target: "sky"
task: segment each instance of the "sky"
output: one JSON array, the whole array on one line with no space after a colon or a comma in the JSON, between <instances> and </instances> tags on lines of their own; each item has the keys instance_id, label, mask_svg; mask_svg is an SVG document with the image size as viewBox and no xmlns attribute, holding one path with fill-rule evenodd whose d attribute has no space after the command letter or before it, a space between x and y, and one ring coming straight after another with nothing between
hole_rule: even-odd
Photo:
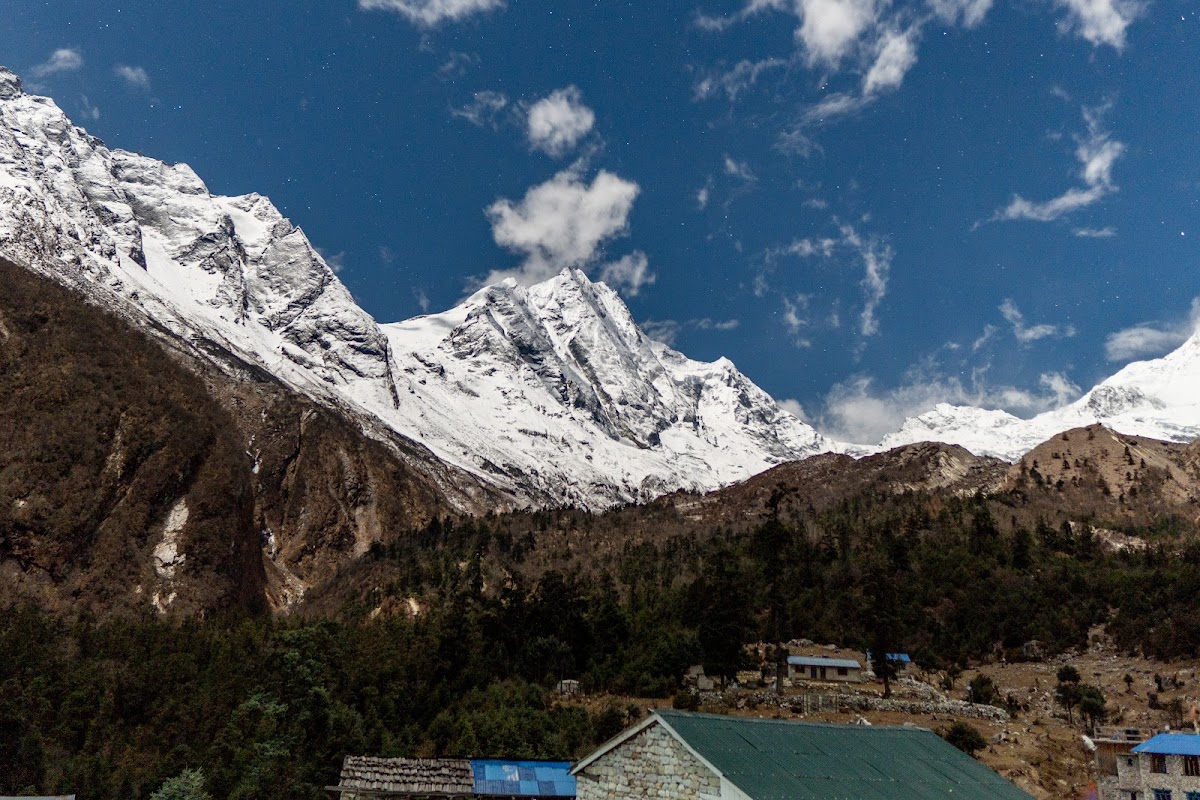
<instances>
[{"instance_id":1,"label":"sky","mask_svg":"<svg viewBox=\"0 0 1200 800\"><path fill-rule=\"evenodd\" d=\"M310 237L365 309L382 322L448 309L482 284L509 276L530 284L573 266L619 290L645 331L695 359L726 357L791 410L838 438L869 443L937 402L979 405L1028 416L1074 399L1131 360L1161 356L1191 335L1200 306L1200 21L1194 0L673 0L666 2L475 0L211 0L205 3L10 0L0 35L0 61L108 145L192 166L215 194L264 193Z\"/></svg>"}]
</instances>

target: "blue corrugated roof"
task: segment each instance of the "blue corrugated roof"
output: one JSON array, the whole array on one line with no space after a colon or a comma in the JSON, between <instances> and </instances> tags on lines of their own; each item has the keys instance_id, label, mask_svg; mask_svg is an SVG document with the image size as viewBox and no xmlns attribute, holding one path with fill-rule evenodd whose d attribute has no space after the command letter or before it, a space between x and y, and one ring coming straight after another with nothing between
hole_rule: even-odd
<instances>
[{"instance_id":1,"label":"blue corrugated roof","mask_svg":"<svg viewBox=\"0 0 1200 800\"><path fill-rule=\"evenodd\" d=\"M887 653L886 655L888 660L903 663L911 663L911 657L906 653ZM869 661L873 660L871 651L866 651L866 659Z\"/></svg>"},{"instance_id":2,"label":"blue corrugated roof","mask_svg":"<svg viewBox=\"0 0 1200 800\"><path fill-rule=\"evenodd\" d=\"M471 759L474 776L474 794L483 796L576 797L576 778L570 774L571 762L521 761L486 759Z\"/></svg>"},{"instance_id":3,"label":"blue corrugated roof","mask_svg":"<svg viewBox=\"0 0 1200 800\"><path fill-rule=\"evenodd\" d=\"M789 665L808 666L862 669L858 661L850 659L842 659L819 657L793 656L789 656L788 661Z\"/></svg>"},{"instance_id":4,"label":"blue corrugated roof","mask_svg":"<svg viewBox=\"0 0 1200 800\"><path fill-rule=\"evenodd\" d=\"M1170 733L1164 733L1155 736L1143 743L1133 748L1133 752L1172 755L1191 755L1200 756L1200 735L1194 734Z\"/></svg>"}]
</instances>

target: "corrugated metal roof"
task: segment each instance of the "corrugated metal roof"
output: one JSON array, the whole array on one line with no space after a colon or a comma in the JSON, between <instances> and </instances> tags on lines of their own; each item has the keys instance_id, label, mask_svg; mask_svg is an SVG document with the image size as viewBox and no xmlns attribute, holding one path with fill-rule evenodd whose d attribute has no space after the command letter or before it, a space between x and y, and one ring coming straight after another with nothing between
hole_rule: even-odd
<instances>
[{"instance_id":1,"label":"corrugated metal roof","mask_svg":"<svg viewBox=\"0 0 1200 800\"><path fill-rule=\"evenodd\" d=\"M1195 755L1200 756L1200 735L1194 734L1172 733L1163 733L1155 736L1143 743L1134 747L1131 752L1173 755Z\"/></svg>"},{"instance_id":2,"label":"corrugated metal roof","mask_svg":"<svg viewBox=\"0 0 1200 800\"><path fill-rule=\"evenodd\" d=\"M861 666L858 661L851 659L843 659L820 657L794 656L788 656L788 663L792 665L842 668L861 669Z\"/></svg>"},{"instance_id":3,"label":"corrugated metal roof","mask_svg":"<svg viewBox=\"0 0 1200 800\"><path fill-rule=\"evenodd\" d=\"M1029 800L1028 794L924 728L830 725L754 719L660 710L656 714L697 753L754 800L920 800L952 797L956 800Z\"/></svg>"},{"instance_id":4,"label":"corrugated metal roof","mask_svg":"<svg viewBox=\"0 0 1200 800\"><path fill-rule=\"evenodd\" d=\"M497 796L576 797L576 778L570 774L571 762L525 761L516 761L489 759L471 759L474 778L474 791L477 796Z\"/></svg>"},{"instance_id":5,"label":"corrugated metal roof","mask_svg":"<svg viewBox=\"0 0 1200 800\"><path fill-rule=\"evenodd\" d=\"M901 663L911 663L911 657L906 653L887 653L886 656L889 661L893 661ZM867 651L865 655L869 663L872 659L872 651Z\"/></svg>"}]
</instances>

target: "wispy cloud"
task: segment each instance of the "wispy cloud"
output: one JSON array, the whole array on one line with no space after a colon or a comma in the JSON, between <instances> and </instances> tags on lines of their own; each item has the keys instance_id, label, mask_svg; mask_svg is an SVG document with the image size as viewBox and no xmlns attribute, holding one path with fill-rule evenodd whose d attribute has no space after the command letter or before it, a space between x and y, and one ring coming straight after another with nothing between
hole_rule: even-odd
<instances>
[{"instance_id":1,"label":"wispy cloud","mask_svg":"<svg viewBox=\"0 0 1200 800\"><path fill-rule=\"evenodd\" d=\"M101 114L99 108L92 104L86 95L81 95L81 117L90 120L96 120L100 118Z\"/></svg>"},{"instance_id":2,"label":"wispy cloud","mask_svg":"<svg viewBox=\"0 0 1200 800\"><path fill-rule=\"evenodd\" d=\"M362 10L383 10L398 13L415 25L427 28L434 27L445 22L458 22L473 15L502 8L505 0L358 0L358 7Z\"/></svg>"},{"instance_id":3,"label":"wispy cloud","mask_svg":"<svg viewBox=\"0 0 1200 800\"><path fill-rule=\"evenodd\" d=\"M894 252L889 244L879 237L863 234L853 225L833 219L839 234L835 237L808 237L795 240L786 246L774 248L766 252L766 261L773 262L784 256L807 258L819 257L827 259L833 258L841 251L849 251L862 266L863 276L859 283L862 294L862 308L859 316L858 333L863 339L879 334L878 309L886 295ZM790 306L785 316L785 324L791 329L790 321L793 317Z\"/></svg>"},{"instance_id":4,"label":"wispy cloud","mask_svg":"<svg viewBox=\"0 0 1200 800\"><path fill-rule=\"evenodd\" d=\"M696 318L681 322L676 320L646 320L638 324L647 336L668 346L673 346L681 332L689 330L719 331L723 332L733 330L740 326L740 321L736 319L724 320L714 320L710 318Z\"/></svg>"},{"instance_id":5,"label":"wispy cloud","mask_svg":"<svg viewBox=\"0 0 1200 800\"><path fill-rule=\"evenodd\" d=\"M746 183L753 183L758 179L747 161L739 161L726 154L723 160L723 167L724 173L728 176L737 178Z\"/></svg>"},{"instance_id":6,"label":"wispy cloud","mask_svg":"<svg viewBox=\"0 0 1200 800\"><path fill-rule=\"evenodd\" d=\"M78 49L70 48L61 48L54 51L46 61L33 67L29 71L31 76L36 79L41 79L60 73L76 71L82 68L84 63L82 55Z\"/></svg>"},{"instance_id":7,"label":"wispy cloud","mask_svg":"<svg viewBox=\"0 0 1200 800\"><path fill-rule=\"evenodd\" d=\"M1112 333L1106 339L1105 346L1106 356L1109 361L1120 362L1143 358L1160 356L1177 348L1195 333L1200 327L1200 297L1192 301L1190 318L1185 321L1170 323L1155 322L1138 324Z\"/></svg>"},{"instance_id":8,"label":"wispy cloud","mask_svg":"<svg viewBox=\"0 0 1200 800\"><path fill-rule=\"evenodd\" d=\"M1066 12L1066 16L1060 23L1060 28L1067 32L1074 33L1091 42L1094 46L1109 45L1120 51L1125 47L1127 27L1145 10L1145 4L1139 0L1055 0L1055 4Z\"/></svg>"},{"instance_id":9,"label":"wispy cloud","mask_svg":"<svg viewBox=\"0 0 1200 800\"><path fill-rule=\"evenodd\" d=\"M555 157L561 157L591 131L595 123L595 115L591 108L584 104L580 90L573 85L556 91L534 103L529 109L527 120L527 136L532 147Z\"/></svg>"},{"instance_id":10,"label":"wispy cloud","mask_svg":"<svg viewBox=\"0 0 1200 800\"><path fill-rule=\"evenodd\" d=\"M459 117L479 127L496 127L498 116L509 106L509 101L505 93L487 90L474 92L472 101L463 106L451 109L452 116Z\"/></svg>"},{"instance_id":11,"label":"wispy cloud","mask_svg":"<svg viewBox=\"0 0 1200 800\"><path fill-rule=\"evenodd\" d=\"M1115 237L1117 232L1114 227L1109 226L1102 228L1087 228L1085 227L1072 229L1073 234L1077 237L1098 239Z\"/></svg>"},{"instance_id":12,"label":"wispy cloud","mask_svg":"<svg viewBox=\"0 0 1200 800\"><path fill-rule=\"evenodd\" d=\"M150 86L150 78L146 70L141 66L116 65L114 68L114 73L132 87L142 89L148 89Z\"/></svg>"},{"instance_id":13,"label":"wispy cloud","mask_svg":"<svg viewBox=\"0 0 1200 800\"><path fill-rule=\"evenodd\" d=\"M761 75L768 71L786 67L791 63L789 59L771 57L759 60L743 60L727 70L718 70L707 75L695 84L694 99L703 101L717 91L722 91L730 101L735 101L739 94L756 83Z\"/></svg>"},{"instance_id":14,"label":"wispy cloud","mask_svg":"<svg viewBox=\"0 0 1200 800\"><path fill-rule=\"evenodd\" d=\"M926 0L928 5L942 22L953 25L960 24L967 28L973 28L980 24L992 6L994 0Z\"/></svg>"},{"instance_id":15,"label":"wispy cloud","mask_svg":"<svg viewBox=\"0 0 1200 800\"><path fill-rule=\"evenodd\" d=\"M629 296L637 296L644 286L651 285L655 282L656 276L649 271L648 258L642 251L637 250L613 262L607 263L601 268L600 275L602 281L611 287L622 291Z\"/></svg>"},{"instance_id":16,"label":"wispy cloud","mask_svg":"<svg viewBox=\"0 0 1200 800\"><path fill-rule=\"evenodd\" d=\"M1084 116L1088 129L1087 137L1077 138L1076 157L1081 164L1080 176L1084 182L1084 187L1072 187L1059 196L1045 201L1032 201L1015 194L1009 205L999 210L991 217L991 221L1029 220L1048 222L1090 205L1118 190L1112 176L1113 166L1125 149L1125 145L1114 139L1103 127L1103 116L1108 106L1092 109L1084 109Z\"/></svg>"},{"instance_id":17,"label":"wispy cloud","mask_svg":"<svg viewBox=\"0 0 1200 800\"><path fill-rule=\"evenodd\" d=\"M568 267L589 268L596 264L606 241L628 233L628 218L640 190L638 184L601 169L589 184L577 167L560 172L548 181L530 188L518 203L506 198L498 200L486 209L496 243L507 250L524 256L525 260L518 268L490 272L483 283L491 283L511 277L525 286L544 280ZM638 260L610 266L614 275L635 281L641 274L641 285L647 282L646 266Z\"/></svg>"},{"instance_id":18,"label":"wispy cloud","mask_svg":"<svg viewBox=\"0 0 1200 800\"><path fill-rule=\"evenodd\" d=\"M965 378L946 374L928 360L909 368L899 386L880 388L870 375L858 375L835 385L823 400L820 412L808 421L825 434L841 440L866 444L879 442L886 435L900 428L905 420L931 410L940 403L1006 410L1019 416L1028 416L1062 406L1078 397L1081 389L1062 373L1050 371L1039 375L1037 387L1032 389L1008 385L992 385L987 380L987 367L976 368Z\"/></svg>"},{"instance_id":19,"label":"wispy cloud","mask_svg":"<svg viewBox=\"0 0 1200 800\"><path fill-rule=\"evenodd\" d=\"M1027 325L1023 315L1012 299L1005 299L999 309L1012 328L1013 334L1017 341L1023 345L1028 345L1045 338L1073 337L1077 331L1070 325L1058 325L1044 324Z\"/></svg>"}]
</instances>

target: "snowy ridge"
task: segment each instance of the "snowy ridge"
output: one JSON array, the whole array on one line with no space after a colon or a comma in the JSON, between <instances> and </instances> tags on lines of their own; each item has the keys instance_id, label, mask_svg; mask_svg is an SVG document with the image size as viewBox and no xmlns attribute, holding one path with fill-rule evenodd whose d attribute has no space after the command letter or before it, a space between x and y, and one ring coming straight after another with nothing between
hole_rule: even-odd
<instances>
[{"instance_id":1,"label":"snowy ridge","mask_svg":"<svg viewBox=\"0 0 1200 800\"><path fill-rule=\"evenodd\" d=\"M1044 441L1065 430L1100 423L1121 433L1175 442L1187 442L1200 438L1200 334L1199 330L1180 347L1162 358L1131 363L1072 403L1025 420L1004 412L941 404L931 411L906 421L900 430L883 438L882 447L887 448L919 441L937 441L959 444L979 455L991 455L1013 462Z\"/></svg>"},{"instance_id":2,"label":"snowy ridge","mask_svg":"<svg viewBox=\"0 0 1200 800\"><path fill-rule=\"evenodd\" d=\"M523 504L578 504L594 508L647 499L680 488L704 490L735 482L776 464L841 447L786 412L724 358L710 364L696 362L644 336L615 292L571 270L529 290L507 283L485 288L451 311L381 327L361 309L305 237L262 196L214 197L192 169L109 148L72 123L50 99L23 94L18 77L0 67L0 253L73 288L132 321L205 348L227 350L323 404L340 408L373 435L398 434L421 443L440 459L481 477Z\"/></svg>"}]
</instances>

